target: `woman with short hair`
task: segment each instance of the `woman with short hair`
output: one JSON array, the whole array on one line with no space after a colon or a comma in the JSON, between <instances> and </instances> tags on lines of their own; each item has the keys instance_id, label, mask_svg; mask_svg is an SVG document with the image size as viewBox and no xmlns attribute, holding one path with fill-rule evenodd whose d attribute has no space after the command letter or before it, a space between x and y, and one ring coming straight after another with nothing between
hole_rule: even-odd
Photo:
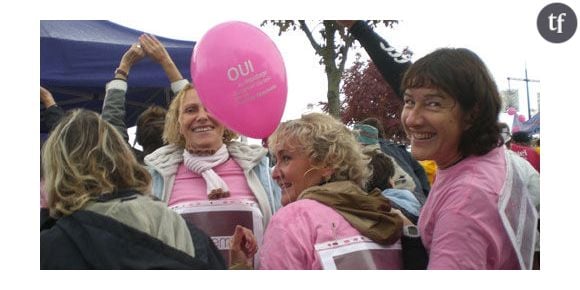
<instances>
[{"instance_id":1,"label":"woman with short hair","mask_svg":"<svg viewBox=\"0 0 580 290\"><path fill-rule=\"evenodd\" d=\"M498 123L498 116L501 106L501 100L496 84L484 63L474 52L463 48L443 48L434 51L412 64L403 77L404 105L401 118L406 133L411 142L411 151L416 160L434 160L438 166L437 177L419 216L419 229L422 241L429 255L428 269L510 269L531 268L531 262L537 217L519 161L505 150Z\"/></svg>"},{"instance_id":2,"label":"woman with short hair","mask_svg":"<svg viewBox=\"0 0 580 290\"><path fill-rule=\"evenodd\" d=\"M264 236L264 242L259 254L260 269L399 269L403 268L401 245L399 241L402 234L403 220L399 213L391 212L390 202L382 196L378 189L368 193L363 190L371 173L368 166L368 158L364 154L352 131L339 121L328 115L317 113L310 113L300 118L282 123L269 139L268 146L276 160L273 176L283 192L282 202L283 206L273 217Z\"/></svg>"}]
</instances>

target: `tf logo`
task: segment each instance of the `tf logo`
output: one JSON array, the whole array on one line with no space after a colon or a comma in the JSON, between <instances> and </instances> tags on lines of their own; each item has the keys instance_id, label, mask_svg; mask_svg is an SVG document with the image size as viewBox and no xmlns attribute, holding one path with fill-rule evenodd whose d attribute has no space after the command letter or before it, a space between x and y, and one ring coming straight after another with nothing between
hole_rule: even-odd
<instances>
[{"instance_id":1,"label":"tf logo","mask_svg":"<svg viewBox=\"0 0 580 290\"><path fill-rule=\"evenodd\" d=\"M562 3L552 3L543 8L540 12L537 19L537 24L538 30L541 36L548 41L554 43L561 43L570 39L575 33L577 26L577 20L576 15L570 7Z\"/></svg>"}]
</instances>

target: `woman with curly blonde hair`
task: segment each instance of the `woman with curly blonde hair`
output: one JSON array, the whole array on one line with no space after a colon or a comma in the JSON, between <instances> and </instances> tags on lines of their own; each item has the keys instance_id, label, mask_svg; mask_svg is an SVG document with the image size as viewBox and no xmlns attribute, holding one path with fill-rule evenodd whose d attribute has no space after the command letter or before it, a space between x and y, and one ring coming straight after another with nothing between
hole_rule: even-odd
<instances>
[{"instance_id":1,"label":"woman with curly blonde hair","mask_svg":"<svg viewBox=\"0 0 580 290\"><path fill-rule=\"evenodd\" d=\"M368 162L353 132L337 120L327 114L311 113L300 118L282 123L269 139L269 147L277 162L272 176L283 190L282 202L284 206L273 216L264 236L264 242L259 255L260 269L395 269L401 267L400 244L396 245L402 233L403 220L396 213L392 212L389 201L381 196L379 190L367 194L363 189L371 173L368 166ZM378 259L364 259L365 255L374 255L370 249L384 250ZM335 259L339 253L352 255L345 259ZM349 241L359 249L344 246L345 241Z\"/></svg>"},{"instance_id":2,"label":"woman with curly blonde hair","mask_svg":"<svg viewBox=\"0 0 580 290\"><path fill-rule=\"evenodd\" d=\"M41 230L40 243L40 269L149 269L154 268L191 269L210 268L206 260L197 259L202 251L194 247L192 236L187 224L180 216L167 208L163 203L153 200L150 194L151 178L146 169L140 165L124 140L115 128L94 112L78 109L70 112L63 118L47 140L42 150L43 168L50 215L55 219L53 225ZM219 266L224 267L223 260Z\"/></svg>"}]
</instances>

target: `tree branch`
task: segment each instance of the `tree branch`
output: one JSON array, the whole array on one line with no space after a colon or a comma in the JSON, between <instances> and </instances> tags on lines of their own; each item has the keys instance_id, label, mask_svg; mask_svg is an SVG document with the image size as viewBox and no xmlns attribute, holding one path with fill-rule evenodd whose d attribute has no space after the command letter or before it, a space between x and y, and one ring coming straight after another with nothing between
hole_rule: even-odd
<instances>
[{"instance_id":1,"label":"tree branch","mask_svg":"<svg viewBox=\"0 0 580 290\"><path fill-rule=\"evenodd\" d=\"M345 43L343 47L341 47L340 53L342 56L342 58L339 65L339 69L342 73L344 70L348 54L348 52L353 44L354 40L352 37L349 37L345 39Z\"/></svg>"},{"instance_id":2,"label":"tree branch","mask_svg":"<svg viewBox=\"0 0 580 290\"><path fill-rule=\"evenodd\" d=\"M316 52L317 54L322 55L321 50L322 52L322 47L315 41L310 30L304 20L299 20L300 25L300 29L303 30L307 37L310 43Z\"/></svg>"}]
</instances>

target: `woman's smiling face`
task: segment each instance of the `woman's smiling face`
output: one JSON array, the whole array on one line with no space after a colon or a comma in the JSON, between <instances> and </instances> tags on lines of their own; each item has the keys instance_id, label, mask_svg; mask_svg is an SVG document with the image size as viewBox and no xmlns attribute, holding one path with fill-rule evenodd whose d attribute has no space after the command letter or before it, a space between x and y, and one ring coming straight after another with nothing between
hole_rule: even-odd
<instances>
[{"instance_id":1,"label":"woman's smiling face","mask_svg":"<svg viewBox=\"0 0 580 290\"><path fill-rule=\"evenodd\" d=\"M222 146L225 127L218 121L214 118L212 114L207 111L203 105L196 91L192 89L187 91L182 101L179 111L179 116L180 132L186 140L186 149L193 150L217 150Z\"/></svg>"},{"instance_id":2,"label":"woman's smiling face","mask_svg":"<svg viewBox=\"0 0 580 290\"><path fill-rule=\"evenodd\" d=\"M403 127L411 143L411 151L414 157L418 160L434 160L440 168L446 168L456 162L461 156L459 149L461 137L467 126L464 120L464 114L455 98L436 88L413 88L405 90L404 97L404 105L401 117Z\"/></svg>"},{"instance_id":3,"label":"woman's smiling face","mask_svg":"<svg viewBox=\"0 0 580 290\"><path fill-rule=\"evenodd\" d=\"M313 165L307 155L303 152L295 149L291 149L286 146L282 146L282 148L274 153L277 161L272 176L281 188L283 192L282 201L282 205L284 206L297 200L298 196L306 189L312 186L319 185L323 179L323 171Z\"/></svg>"}]
</instances>

